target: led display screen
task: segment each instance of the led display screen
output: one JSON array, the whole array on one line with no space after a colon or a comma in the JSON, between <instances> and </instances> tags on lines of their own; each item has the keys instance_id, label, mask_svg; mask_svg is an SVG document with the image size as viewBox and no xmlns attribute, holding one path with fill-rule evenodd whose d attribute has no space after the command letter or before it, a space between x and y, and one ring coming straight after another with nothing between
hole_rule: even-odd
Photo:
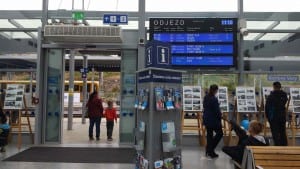
<instances>
[{"instance_id":1,"label":"led display screen","mask_svg":"<svg viewBox=\"0 0 300 169\"><path fill-rule=\"evenodd\" d=\"M150 18L150 40L155 40L170 43L171 45L171 66L190 67L236 67L237 49L237 18Z\"/></svg>"}]
</instances>

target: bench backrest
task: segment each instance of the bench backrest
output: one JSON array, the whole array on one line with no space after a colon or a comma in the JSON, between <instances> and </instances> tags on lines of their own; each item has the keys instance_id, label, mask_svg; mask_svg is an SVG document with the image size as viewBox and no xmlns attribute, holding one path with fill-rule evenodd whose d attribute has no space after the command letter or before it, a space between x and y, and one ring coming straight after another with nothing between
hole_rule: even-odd
<instances>
[{"instance_id":1,"label":"bench backrest","mask_svg":"<svg viewBox=\"0 0 300 169\"><path fill-rule=\"evenodd\" d=\"M252 154L252 157L254 161L254 166L259 166L263 168L264 169L300 169L300 147L296 146L265 146L267 147L259 146L248 146L247 149L249 149Z\"/></svg>"}]
</instances>

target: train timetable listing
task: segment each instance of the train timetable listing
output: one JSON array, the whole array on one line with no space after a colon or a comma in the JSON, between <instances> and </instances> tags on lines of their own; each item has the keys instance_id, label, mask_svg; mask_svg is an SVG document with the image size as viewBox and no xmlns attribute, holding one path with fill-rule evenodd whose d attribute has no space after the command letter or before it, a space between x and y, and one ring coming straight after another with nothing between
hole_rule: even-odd
<instances>
[{"instance_id":1,"label":"train timetable listing","mask_svg":"<svg viewBox=\"0 0 300 169\"><path fill-rule=\"evenodd\" d=\"M228 43L233 42L233 33L156 33L153 35L154 39L155 40L156 40L164 42L182 42L182 43L186 42L190 43L197 42L209 43L228 42Z\"/></svg>"},{"instance_id":2,"label":"train timetable listing","mask_svg":"<svg viewBox=\"0 0 300 169\"><path fill-rule=\"evenodd\" d=\"M233 52L233 45L173 45L171 51L172 54L178 54L182 53L191 54L232 54Z\"/></svg>"},{"instance_id":3,"label":"train timetable listing","mask_svg":"<svg viewBox=\"0 0 300 169\"><path fill-rule=\"evenodd\" d=\"M182 65L198 66L200 65L204 66L217 65L227 65L229 66L233 64L233 57L231 56L172 56L172 60L171 61L173 65L181 66Z\"/></svg>"}]
</instances>

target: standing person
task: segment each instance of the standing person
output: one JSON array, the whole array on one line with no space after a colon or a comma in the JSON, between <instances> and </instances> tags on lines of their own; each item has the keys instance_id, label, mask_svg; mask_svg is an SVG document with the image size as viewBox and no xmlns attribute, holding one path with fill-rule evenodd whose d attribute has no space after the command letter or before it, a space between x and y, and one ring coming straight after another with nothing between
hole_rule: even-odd
<instances>
[{"instance_id":1,"label":"standing person","mask_svg":"<svg viewBox=\"0 0 300 169\"><path fill-rule=\"evenodd\" d=\"M265 109L266 115L270 124L271 131L275 146L286 146L288 145L287 141L286 130L286 113L285 106L287 102L287 94L283 91L281 90L281 86L280 82L274 82L273 85L273 90L267 98L266 100L266 104Z\"/></svg>"},{"instance_id":2,"label":"standing person","mask_svg":"<svg viewBox=\"0 0 300 169\"><path fill-rule=\"evenodd\" d=\"M116 110L113 106L113 102L112 101L108 101L108 106L105 111L104 114L104 115L106 118L107 135L107 139L108 141L112 141L113 140L112 137L113 130L114 124L114 119L117 124L117 117Z\"/></svg>"},{"instance_id":3,"label":"standing person","mask_svg":"<svg viewBox=\"0 0 300 169\"><path fill-rule=\"evenodd\" d=\"M93 134L93 130L95 124L96 126L96 140L100 140L100 128L101 118L103 115L103 110L102 99L99 98L98 93L98 92L94 91L89 97L89 99L86 106L88 110L88 115L90 123L89 126L89 138L90 140L94 140Z\"/></svg>"},{"instance_id":4,"label":"standing person","mask_svg":"<svg viewBox=\"0 0 300 169\"><path fill-rule=\"evenodd\" d=\"M0 145L1 149L0 147L0 152L6 152L5 147L8 143L8 138L10 127L10 126L7 122L7 117L4 113L2 109L0 107Z\"/></svg>"},{"instance_id":5,"label":"standing person","mask_svg":"<svg viewBox=\"0 0 300 169\"><path fill-rule=\"evenodd\" d=\"M223 136L223 134L221 122L221 117L222 115L220 109L218 100L216 96L215 96L218 90L218 86L214 84L215 85L211 85L208 94L204 97L203 106L204 109L203 114L204 125L206 126L207 135L206 156L211 158L215 158L219 155L215 153L215 149L217 145ZM213 132L216 132L215 136L213 136Z\"/></svg>"}]
</instances>

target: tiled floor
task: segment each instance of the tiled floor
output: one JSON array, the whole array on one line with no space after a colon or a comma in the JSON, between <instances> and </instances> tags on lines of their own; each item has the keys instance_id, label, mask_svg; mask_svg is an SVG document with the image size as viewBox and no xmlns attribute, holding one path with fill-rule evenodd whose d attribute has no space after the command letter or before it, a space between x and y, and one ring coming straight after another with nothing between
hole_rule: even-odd
<instances>
[{"instance_id":1,"label":"tiled floor","mask_svg":"<svg viewBox=\"0 0 300 169\"><path fill-rule=\"evenodd\" d=\"M81 124L81 119L74 119L73 130L68 131L66 128L67 125L64 125L64 139L63 144L58 146L83 147L119 147L118 140L119 129L118 125L115 126L114 131L113 137L116 138L111 142L106 141L106 124L105 120L102 121L101 126L101 140L97 142L98 141L88 141L87 133L88 127L88 119L85 125ZM208 159L204 156L204 148L199 146L194 142L189 145L190 140L185 142L185 143L182 149L183 169L229 169L233 168L230 158L223 153L219 149L217 152L220 156L219 158L214 160ZM76 163L43 163L21 162L8 162L0 161L0 169L89 169L93 168L102 169L134 169L134 164L98 164ZM22 145L21 150L18 150L14 144L7 146L7 152L0 154L0 160L2 160L21 151L22 151L31 146L32 145ZM65 119L64 124L68 121Z\"/></svg>"}]
</instances>

